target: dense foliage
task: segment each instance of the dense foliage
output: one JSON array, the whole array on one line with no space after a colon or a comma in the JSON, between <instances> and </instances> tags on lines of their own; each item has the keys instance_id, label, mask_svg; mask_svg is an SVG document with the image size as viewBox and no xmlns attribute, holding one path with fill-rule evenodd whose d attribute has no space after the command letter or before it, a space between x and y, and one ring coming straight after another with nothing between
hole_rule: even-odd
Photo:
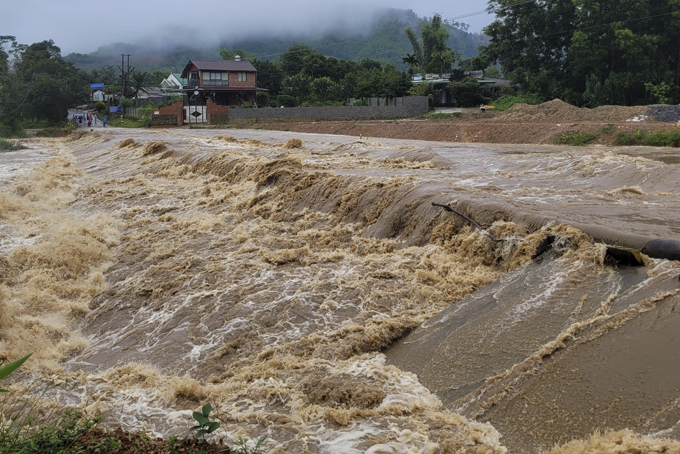
<instances>
[{"instance_id":1,"label":"dense foliage","mask_svg":"<svg viewBox=\"0 0 680 454\"><path fill-rule=\"evenodd\" d=\"M60 49L52 40L26 45L18 44L13 36L1 36L0 41L0 135L8 135L17 134L21 129L22 125L28 122L42 121L48 124L58 124L66 120L68 107L88 100L87 74L62 59Z\"/></svg>"},{"instance_id":2,"label":"dense foliage","mask_svg":"<svg viewBox=\"0 0 680 454\"><path fill-rule=\"evenodd\" d=\"M441 73L450 72L454 63L460 59L461 52L452 50L448 45L448 41L452 27L443 22L440 14L435 14L430 21L425 20L420 23L419 28L421 36L421 40L419 40L415 31L410 27L406 28L405 33L411 44L413 52L402 59L404 63L409 65L411 72Z\"/></svg>"},{"instance_id":3,"label":"dense foliage","mask_svg":"<svg viewBox=\"0 0 680 454\"><path fill-rule=\"evenodd\" d=\"M593 107L605 104L625 105L680 102L680 0L577 0L571 1L547 0L539 2L518 2L514 0L490 0L490 8L498 18L484 30L491 40L480 58L484 63L499 62L512 79L527 91L537 93L548 99L559 98L576 105Z\"/></svg>"},{"instance_id":4,"label":"dense foliage","mask_svg":"<svg viewBox=\"0 0 680 454\"><path fill-rule=\"evenodd\" d=\"M345 103L348 98L388 97L405 96L411 86L410 75L391 64L383 64L375 60L365 59L358 63L326 56L303 44L296 44L289 48L275 61L260 61L255 59L251 62L258 70L258 86L270 91L258 93L257 103L261 106L285 106L336 105ZM222 54L226 56L234 55L234 51L223 49Z\"/></svg>"}]
</instances>

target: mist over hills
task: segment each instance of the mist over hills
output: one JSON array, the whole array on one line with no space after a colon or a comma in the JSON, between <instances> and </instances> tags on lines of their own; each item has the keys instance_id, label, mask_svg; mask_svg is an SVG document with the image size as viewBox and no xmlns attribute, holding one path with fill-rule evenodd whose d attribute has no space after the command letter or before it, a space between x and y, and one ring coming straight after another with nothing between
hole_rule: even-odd
<instances>
[{"instance_id":1,"label":"mist over hills","mask_svg":"<svg viewBox=\"0 0 680 454\"><path fill-rule=\"evenodd\" d=\"M181 71L190 59L221 59L219 51L224 48L240 49L246 52L248 59L275 60L290 46L300 43L306 44L326 56L345 60L360 61L367 58L396 65L400 69L406 68L401 59L413 50L404 32L407 27L417 28L424 19L411 10L397 9L383 9L376 13L371 20L349 26L345 22L325 31L306 32L302 30L296 34L272 35L255 30L251 36L228 40L224 39L215 44L164 44L156 40L132 44L118 43L102 46L96 51L88 54L72 53L63 57L81 69L88 70L121 63L121 54L130 54L130 64L140 71ZM477 47L488 42L487 37L480 33L469 33L467 24L444 19L450 27L449 47L460 52L464 59L478 54Z\"/></svg>"}]
</instances>

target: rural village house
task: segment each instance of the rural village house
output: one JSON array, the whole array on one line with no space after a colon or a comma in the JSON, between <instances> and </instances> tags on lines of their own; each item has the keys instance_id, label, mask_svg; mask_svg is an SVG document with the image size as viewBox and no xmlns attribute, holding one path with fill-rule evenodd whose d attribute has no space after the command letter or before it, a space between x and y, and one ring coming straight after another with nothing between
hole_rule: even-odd
<instances>
[{"instance_id":1,"label":"rural village house","mask_svg":"<svg viewBox=\"0 0 680 454\"><path fill-rule=\"evenodd\" d=\"M184 88L189 98L189 103L204 104L207 99L212 99L214 103L226 106L239 106L246 102L254 104L257 87L257 70L249 61L243 61L237 56L235 60L228 61L222 60L218 61L190 60L182 72L181 77L187 80Z\"/></svg>"}]
</instances>

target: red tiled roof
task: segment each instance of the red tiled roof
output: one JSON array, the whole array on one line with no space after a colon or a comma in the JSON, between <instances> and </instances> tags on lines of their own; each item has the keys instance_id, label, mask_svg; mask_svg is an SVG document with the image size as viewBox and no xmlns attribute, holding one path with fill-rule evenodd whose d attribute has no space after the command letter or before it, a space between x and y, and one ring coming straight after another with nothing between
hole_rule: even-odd
<instances>
[{"instance_id":1,"label":"red tiled roof","mask_svg":"<svg viewBox=\"0 0 680 454\"><path fill-rule=\"evenodd\" d=\"M197 60L190 60L188 64L185 67L182 73L182 77L187 77L189 69L193 64L198 70L207 71L233 71L256 72L256 68L251 63L247 61L219 60L215 61Z\"/></svg>"}]
</instances>

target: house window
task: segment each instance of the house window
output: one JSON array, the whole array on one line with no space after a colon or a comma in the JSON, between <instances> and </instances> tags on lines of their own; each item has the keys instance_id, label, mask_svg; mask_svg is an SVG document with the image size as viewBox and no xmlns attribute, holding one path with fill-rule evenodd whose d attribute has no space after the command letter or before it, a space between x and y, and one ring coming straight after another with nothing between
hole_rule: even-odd
<instances>
[{"instance_id":1,"label":"house window","mask_svg":"<svg viewBox=\"0 0 680 454\"><path fill-rule=\"evenodd\" d=\"M191 71L190 74L189 85L192 86L198 86L199 84L200 79L199 78L199 72L197 71Z\"/></svg>"},{"instance_id":2,"label":"house window","mask_svg":"<svg viewBox=\"0 0 680 454\"><path fill-rule=\"evenodd\" d=\"M238 72L238 81L241 82L246 82L247 80L247 73L245 72Z\"/></svg>"},{"instance_id":3,"label":"house window","mask_svg":"<svg viewBox=\"0 0 680 454\"><path fill-rule=\"evenodd\" d=\"M203 74L203 86L228 86L228 73L220 72L211 72L205 71Z\"/></svg>"}]
</instances>

